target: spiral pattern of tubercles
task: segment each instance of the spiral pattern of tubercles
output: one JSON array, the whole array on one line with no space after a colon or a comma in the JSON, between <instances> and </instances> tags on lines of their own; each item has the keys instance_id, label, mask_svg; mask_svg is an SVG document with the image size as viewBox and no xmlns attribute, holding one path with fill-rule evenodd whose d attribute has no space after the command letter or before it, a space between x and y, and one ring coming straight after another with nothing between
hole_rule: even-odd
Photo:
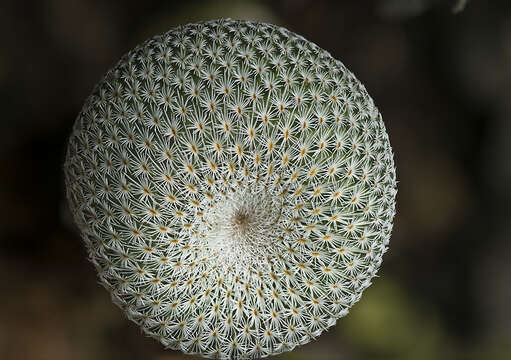
<instances>
[{"instance_id":1,"label":"spiral pattern of tubercles","mask_svg":"<svg viewBox=\"0 0 511 360\"><path fill-rule=\"evenodd\" d=\"M389 241L395 209L396 181L392 150L380 114L362 84L342 64L314 44L283 28L256 22L229 20L218 20L184 26L152 38L123 57L95 88L76 120L70 139L64 169L70 206L102 283L130 319L167 347L212 358L259 358L289 350L316 337L347 313L376 274Z\"/></svg>"}]
</instances>

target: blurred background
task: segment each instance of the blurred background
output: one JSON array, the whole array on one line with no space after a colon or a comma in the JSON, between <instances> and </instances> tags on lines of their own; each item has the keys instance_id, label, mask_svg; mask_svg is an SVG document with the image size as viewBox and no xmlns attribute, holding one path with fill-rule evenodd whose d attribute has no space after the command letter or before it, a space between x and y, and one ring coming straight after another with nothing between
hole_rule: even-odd
<instances>
[{"instance_id":1,"label":"blurred background","mask_svg":"<svg viewBox=\"0 0 511 360\"><path fill-rule=\"evenodd\" d=\"M507 0L470 0L463 11L455 13L455 1L434 0L328 1L321 0L215 1L189 1L149 0L141 1L48 0L42 1L3 1L0 7L0 221L0 360L123 359L175 360L192 358L162 348L157 342L140 334L140 330L112 304L108 293L99 285L92 265L87 262L85 249L73 225L65 200L61 167L68 134L86 96L102 75L125 53L144 40L180 24L221 17L258 20L284 26L321 46L351 69L365 85L382 112L396 157L399 184L397 213L391 245L378 277L349 315L314 342L275 359L301 360L361 359L511 359L511 243L510 239L511 163L511 3Z\"/></svg>"}]
</instances>

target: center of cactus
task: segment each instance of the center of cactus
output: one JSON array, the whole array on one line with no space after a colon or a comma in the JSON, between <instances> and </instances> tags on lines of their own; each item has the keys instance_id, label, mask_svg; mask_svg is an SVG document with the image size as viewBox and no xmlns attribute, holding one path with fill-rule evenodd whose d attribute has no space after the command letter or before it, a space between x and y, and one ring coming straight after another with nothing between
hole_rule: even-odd
<instances>
[{"instance_id":1,"label":"center of cactus","mask_svg":"<svg viewBox=\"0 0 511 360\"><path fill-rule=\"evenodd\" d=\"M213 250L209 253L214 255L215 259L210 259L221 265L241 270L254 269L260 269L273 256L272 249L272 244L276 241L279 230L279 221L282 205L275 200L275 196L269 191L262 189L236 189L224 192L210 209L206 212L204 225L202 229L207 245L208 250Z\"/></svg>"},{"instance_id":2,"label":"center of cactus","mask_svg":"<svg viewBox=\"0 0 511 360\"><path fill-rule=\"evenodd\" d=\"M234 215L231 220L232 227L234 231L238 234L242 236L246 235L249 231L250 227L254 222L254 218L250 212L250 209L242 208L237 211Z\"/></svg>"}]
</instances>

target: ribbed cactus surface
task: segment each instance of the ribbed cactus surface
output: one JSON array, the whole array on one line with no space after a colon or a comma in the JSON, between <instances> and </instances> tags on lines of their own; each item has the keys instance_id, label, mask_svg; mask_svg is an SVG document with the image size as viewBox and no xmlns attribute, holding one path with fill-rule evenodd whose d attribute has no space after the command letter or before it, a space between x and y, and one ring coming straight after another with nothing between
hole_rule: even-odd
<instances>
[{"instance_id":1,"label":"ribbed cactus surface","mask_svg":"<svg viewBox=\"0 0 511 360\"><path fill-rule=\"evenodd\" d=\"M170 348L215 359L259 358L290 350L315 338L348 312L377 272L389 242L395 208L396 183L392 149L380 114L364 87L345 66L319 47L288 30L264 23L230 20L216 20L179 27L149 40L125 55L103 78L86 101L71 134L64 168L69 204L103 285L110 291L113 299L145 332Z\"/></svg>"}]
</instances>

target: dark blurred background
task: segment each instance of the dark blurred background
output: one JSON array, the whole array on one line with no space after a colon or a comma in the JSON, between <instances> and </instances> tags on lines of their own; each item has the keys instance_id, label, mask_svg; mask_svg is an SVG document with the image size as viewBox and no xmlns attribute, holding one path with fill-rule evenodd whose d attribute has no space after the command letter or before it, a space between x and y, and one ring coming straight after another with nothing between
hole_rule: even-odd
<instances>
[{"instance_id":1,"label":"dark blurred background","mask_svg":"<svg viewBox=\"0 0 511 360\"><path fill-rule=\"evenodd\" d=\"M365 85L382 112L396 157L399 185L397 215L391 244L379 275L350 314L316 341L277 359L511 359L511 269L510 212L511 190L511 2L507 0L471 0L463 11L454 14L455 1L433 0L332 1L314 0L236 1L155 1L48 0L4 2L0 5L0 310L0 360L121 359L168 360L190 358L162 348L157 342L141 335L137 326L127 320L99 284L76 232L65 201L61 168L68 134L86 96L102 75L126 52L145 39L180 24L220 17L260 20L284 26L314 42L345 63Z\"/></svg>"}]
</instances>

